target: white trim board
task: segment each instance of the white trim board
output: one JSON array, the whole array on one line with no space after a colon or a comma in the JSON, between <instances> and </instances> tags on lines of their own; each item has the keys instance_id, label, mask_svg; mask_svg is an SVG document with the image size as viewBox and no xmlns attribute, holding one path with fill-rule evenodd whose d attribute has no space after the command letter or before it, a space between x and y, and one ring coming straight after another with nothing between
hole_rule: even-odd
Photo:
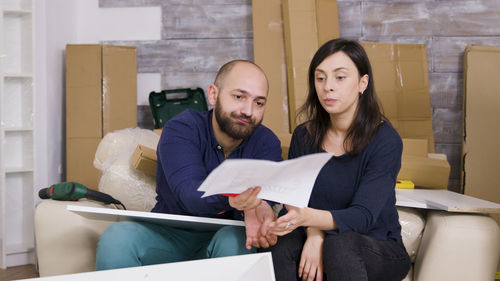
<instances>
[{"instance_id":1,"label":"white trim board","mask_svg":"<svg viewBox=\"0 0 500 281\"><path fill-rule=\"evenodd\" d=\"M443 210L451 212L489 213L500 213L500 204L453 192L446 190L407 189L396 189L397 206Z\"/></svg>"},{"instance_id":2,"label":"white trim board","mask_svg":"<svg viewBox=\"0 0 500 281\"><path fill-rule=\"evenodd\" d=\"M240 226L244 227L244 222L237 220L221 219L201 217L158 213L135 211L91 207L72 205L68 205L67 210L77 213L89 219L97 220L118 221L128 220L145 221L161 224L165 224L174 227L189 229L194 229L202 231L209 230L216 230L224 226Z\"/></svg>"}]
</instances>

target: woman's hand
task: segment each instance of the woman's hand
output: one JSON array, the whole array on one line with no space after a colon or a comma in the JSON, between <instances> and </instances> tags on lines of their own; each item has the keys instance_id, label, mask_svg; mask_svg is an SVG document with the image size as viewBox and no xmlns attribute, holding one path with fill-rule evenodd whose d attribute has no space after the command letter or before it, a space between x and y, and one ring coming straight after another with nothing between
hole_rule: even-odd
<instances>
[{"instance_id":1,"label":"woman's hand","mask_svg":"<svg viewBox=\"0 0 500 281\"><path fill-rule=\"evenodd\" d=\"M270 233L281 236L285 235L291 232L298 227L304 225L306 220L305 221L307 210L310 208L300 208L288 205L285 205L286 209L287 209L288 213L280 217L274 222L270 224Z\"/></svg>"},{"instance_id":2,"label":"woman's hand","mask_svg":"<svg viewBox=\"0 0 500 281\"><path fill-rule=\"evenodd\" d=\"M312 281L315 277L317 281L322 281L323 275L322 251L323 249L324 233L317 229L309 227L307 230L307 238L304 244L299 265L298 273L303 281Z\"/></svg>"},{"instance_id":3,"label":"woman's hand","mask_svg":"<svg viewBox=\"0 0 500 281\"><path fill-rule=\"evenodd\" d=\"M276 235L281 236L285 235L291 232L295 229L300 226L307 226L316 228L320 230L328 230L337 229L337 226L334 221L331 212L326 210L321 210L307 207L301 208L296 207L288 205L284 205L288 211L288 213L278 218L275 222L270 224L270 232Z\"/></svg>"},{"instance_id":4,"label":"woman's hand","mask_svg":"<svg viewBox=\"0 0 500 281\"><path fill-rule=\"evenodd\" d=\"M230 206L238 210L242 211L256 208L263 201L259 198L257 198L258 193L260 192L261 188L260 186L252 188L249 188L242 193L233 197L229 197L228 201L229 201Z\"/></svg>"}]
</instances>

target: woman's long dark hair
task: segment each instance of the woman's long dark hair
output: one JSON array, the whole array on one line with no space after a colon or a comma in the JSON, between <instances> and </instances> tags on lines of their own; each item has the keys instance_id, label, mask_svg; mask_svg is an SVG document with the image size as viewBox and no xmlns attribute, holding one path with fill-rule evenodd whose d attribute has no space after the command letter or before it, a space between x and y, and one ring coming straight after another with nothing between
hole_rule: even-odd
<instances>
[{"instance_id":1,"label":"woman's long dark hair","mask_svg":"<svg viewBox=\"0 0 500 281\"><path fill-rule=\"evenodd\" d=\"M346 152L351 155L358 155L370 141L375 134L382 121L387 121L382 112L375 91L371 66L367 55L364 49L358 42L350 40L339 38L327 42L320 47L315 54L310 64L308 74L308 83L309 89L306 101L299 110L298 115L306 115L308 121L306 127L311 138L305 141L312 146L314 151L318 152L322 151L322 143L326 133L331 124L330 115L322 106L317 95L315 87L315 71L319 64L329 56L340 51L344 53L354 62L361 77L366 74L370 78L366 89L362 95L360 95L354 119L348 130L343 145Z\"/></svg>"}]
</instances>

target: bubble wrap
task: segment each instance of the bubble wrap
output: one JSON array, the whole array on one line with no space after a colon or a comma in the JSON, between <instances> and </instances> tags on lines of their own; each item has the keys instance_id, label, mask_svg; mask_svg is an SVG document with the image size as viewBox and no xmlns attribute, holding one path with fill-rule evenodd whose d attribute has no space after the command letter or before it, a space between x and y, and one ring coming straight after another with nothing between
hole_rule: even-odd
<instances>
[{"instance_id":1,"label":"bubble wrap","mask_svg":"<svg viewBox=\"0 0 500 281\"><path fill-rule=\"evenodd\" d=\"M145 211L150 211L156 202L155 182L155 178L133 168L130 162L130 158L137 145L140 144L151 148L156 149L159 139L159 135L149 130L137 128L133 129L129 128L108 133L100 142L95 155L94 162L94 166L102 172L102 175L98 187L99 191L109 194L124 204L128 210Z\"/></svg>"},{"instance_id":2,"label":"bubble wrap","mask_svg":"<svg viewBox=\"0 0 500 281\"><path fill-rule=\"evenodd\" d=\"M399 215L399 221L402 228L401 233L403 239L403 243L410 257L412 262L415 260L420 242L422 238L423 232L425 225L425 219L423 214L421 210L411 208L401 207L397 207Z\"/></svg>"}]
</instances>

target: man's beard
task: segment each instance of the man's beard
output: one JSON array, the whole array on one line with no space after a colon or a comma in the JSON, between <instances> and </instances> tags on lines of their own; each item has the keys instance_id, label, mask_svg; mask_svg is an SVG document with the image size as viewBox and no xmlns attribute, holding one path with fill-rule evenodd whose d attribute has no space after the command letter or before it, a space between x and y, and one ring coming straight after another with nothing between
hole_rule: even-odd
<instances>
[{"instance_id":1,"label":"man's beard","mask_svg":"<svg viewBox=\"0 0 500 281\"><path fill-rule=\"evenodd\" d=\"M238 115L234 112L228 113L224 111L218 99L215 106L214 112L217 122L222 131L232 138L237 139L245 139L251 136L256 129L258 128L262 121L262 119L257 122L253 119L243 115ZM243 124L239 124L232 120L232 118L242 119L246 119L249 123L245 125Z\"/></svg>"}]
</instances>

